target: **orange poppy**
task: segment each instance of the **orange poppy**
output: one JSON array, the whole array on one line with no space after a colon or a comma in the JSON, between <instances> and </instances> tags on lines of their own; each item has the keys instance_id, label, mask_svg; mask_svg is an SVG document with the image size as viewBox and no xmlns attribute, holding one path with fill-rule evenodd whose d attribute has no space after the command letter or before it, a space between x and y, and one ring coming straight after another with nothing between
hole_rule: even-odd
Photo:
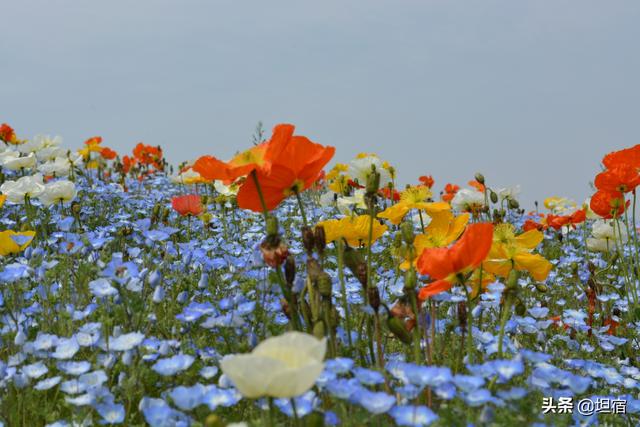
<instances>
[{"instance_id":1,"label":"orange poppy","mask_svg":"<svg viewBox=\"0 0 640 427\"><path fill-rule=\"evenodd\" d=\"M385 187L379 190L379 194L383 197L387 199L395 201L399 201L401 196L400 197L400 192L394 189L392 193L391 188Z\"/></svg>"},{"instance_id":2,"label":"orange poppy","mask_svg":"<svg viewBox=\"0 0 640 427\"><path fill-rule=\"evenodd\" d=\"M237 155L231 160L227 162L222 161L213 156L208 155L198 158L193 166L193 170L197 172L204 178L210 181L219 180L229 183L258 169L269 170L271 164L270 160L280 154L292 138L295 127L289 124L279 124L274 127L273 133L271 138L268 142L259 144Z\"/></svg>"},{"instance_id":3,"label":"orange poppy","mask_svg":"<svg viewBox=\"0 0 640 427\"><path fill-rule=\"evenodd\" d=\"M98 136L94 136L85 140L84 144L88 146L97 145L101 144L102 140L102 137Z\"/></svg>"},{"instance_id":4,"label":"orange poppy","mask_svg":"<svg viewBox=\"0 0 640 427\"><path fill-rule=\"evenodd\" d=\"M110 160L114 159L117 155L117 153L113 150L107 147L104 147L100 152L100 153L104 159Z\"/></svg>"},{"instance_id":5,"label":"orange poppy","mask_svg":"<svg viewBox=\"0 0 640 427\"><path fill-rule=\"evenodd\" d=\"M163 155L162 149L158 146L159 147L155 147L148 145L144 144L141 142L134 147L133 154L139 163L150 165L157 169L162 169L161 162Z\"/></svg>"},{"instance_id":6,"label":"orange poppy","mask_svg":"<svg viewBox=\"0 0 640 427\"><path fill-rule=\"evenodd\" d=\"M640 184L640 175L635 167L625 163L616 165L609 169L598 174L595 179L594 183L596 188L600 190L620 192L624 193L632 191Z\"/></svg>"},{"instance_id":7,"label":"orange poppy","mask_svg":"<svg viewBox=\"0 0 640 427\"><path fill-rule=\"evenodd\" d=\"M527 231L534 230L542 231L546 228L544 225L537 222L531 219L527 219L524 223L522 229L523 227L523 231Z\"/></svg>"},{"instance_id":8,"label":"orange poppy","mask_svg":"<svg viewBox=\"0 0 640 427\"><path fill-rule=\"evenodd\" d=\"M468 184L473 187L479 192L484 193L486 189L484 185L479 182L475 180L471 180L473 181L469 181Z\"/></svg>"},{"instance_id":9,"label":"orange poppy","mask_svg":"<svg viewBox=\"0 0 640 427\"><path fill-rule=\"evenodd\" d=\"M419 180L421 183L429 188L432 188L435 182L432 176L430 175L424 175L426 176L421 176L420 175Z\"/></svg>"},{"instance_id":10,"label":"orange poppy","mask_svg":"<svg viewBox=\"0 0 640 427\"><path fill-rule=\"evenodd\" d=\"M9 143L14 142L17 138L13 128L4 122L0 127L0 140L4 142Z\"/></svg>"},{"instance_id":11,"label":"orange poppy","mask_svg":"<svg viewBox=\"0 0 640 427\"><path fill-rule=\"evenodd\" d=\"M268 211L277 207L285 198L308 189L319 177L322 170L334 155L335 148L314 143L303 136L292 136L288 138L285 136L270 140L265 156L270 165L267 167L254 170ZM247 179L238 192L237 199L239 207L259 212L263 210L257 188L253 179ZM292 131L294 126L285 125Z\"/></svg>"},{"instance_id":12,"label":"orange poppy","mask_svg":"<svg viewBox=\"0 0 640 427\"><path fill-rule=\"evenodd\" d=\"M442 200L448 202L449 202L454 198L460 187L454 184L448 183L447 183L444 190L445 194L442 195Z\"/></svg>"},{"instance_id":13,"label":"orange poppy","mask_svg":"<svg viewBox=\"0 0 640 427\"><path fill-rule=\"evenodd\" d=\"M618 217L624 213L626 206L624 199L624 194L620 192L614 191L599 190L591 197L590 206L593 212L605 219L610 219L616 217Z\"/></svg>"},{"instance_id":14,"label":"orange poppy","mask_svg":"<svg viewBox=\"0 0 640 427\"><path fill-rule=\"evenodd\" d=\"M123 167L123 171L126 175L130 170L136 163L136 159L132 158L127 155L124 155L122 159Z\"/></svg>"},{"instance_id":15,"label":"orange poppy","mask_svg":"<svg viewBox=\"0 0 640 427\"><path fill-rule=\"evenodd\" d=\"M608 168L613 168L616 166L623 164L629 165L637 169L640 168L640 144L636 145L636 146L629 148L609 153L603 159L603 164Z\"/></svg>"},{"instance_id":16,"label":"orange poppy","mask_svg":"<svg viewBox=\"0 0 640 427\"><path fill-rule=\"evenodd\" d=\"M204 209L201 200L200 196L196 195L183 195L172 198L172 206L174 210L178 212L182 216L191 215L196 216L200 215Z\"/></svg>"},{"instance_id":17,"label":"orange poppy","mask_svg":"<svg viewBox=\"0 0 640 427\"><path fill-rule=\"evenodd\" d=\"M422 301L429 297L448 290L459 281L458 275L466 273L478 267L487 256L492 246L494 225L490 223L476 223L468 226L465 232L459 240L449 248L428 248L423 251L417 261L418 271L422 274L427 274L436 281L422 288L419 293L419 297Z\"/></svg>"}]
</instances>

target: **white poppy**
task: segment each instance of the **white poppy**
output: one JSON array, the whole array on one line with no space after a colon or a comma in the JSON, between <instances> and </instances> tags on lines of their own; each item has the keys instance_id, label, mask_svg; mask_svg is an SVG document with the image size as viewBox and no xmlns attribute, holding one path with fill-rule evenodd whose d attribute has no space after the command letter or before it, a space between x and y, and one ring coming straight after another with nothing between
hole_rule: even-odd
<instances>
[{"instance_id":1,"label":"white poppy","mask_svg":"<svg viewBox=\"0 0 640 427\"><path fill-rule=\"evenodd\" d=\"M342 214L347 215L351 213L351 208L367 209L367 207L364 196L365 196L365 189L355 189L353 196L342 196L338 197L337 201L337 205L338 209Z\"/></svg>"},{"instance_id":2,"label":"white poppy","mask_svg":"<svg viewBox=\"0 0 640 427\"><path fill-rule=\"evenodd\" d=\"M40 201L46 206L50 206L54 204L68 202L74 199L77 193L75 185L72 181L62 180L46 184L43 192L39 196Z\"/></svg>"},{"instance_id":3,"label":"white poppy","mask_svg":"<svg viewBox=\"0 0 640 427\"><path fill-rule=\"evenodd\" d=\"M2 166L8 169L13 170L19 170L25 168L30 168L36 165L36 157L34 153L31 153L26 156L13 156L7 155L2 157Z\"/></svg>"},{"instance_id":4,"label":"white poppy","mask_svg":"<svg viewBox=\"0 0 640 427\"><path fill-rule=\"evenodd\" d=\"M237 185L232 184L230 185L226 185L220 181L216 180L213 184L216 191L222 195L225 196L235 196L238 192L239 189Z\"/></svg>"},{"instance_id":5,"label":"white poppy","mask_svg":"<svg viewBox=\"0 0 640 427\"><path fill-rule=\"evenodd\" d=\"M65 157L56 157L55 159L42 164L37 167L38 171L47 176L64 176L68 175L71 166L71 162Z\"/></svg>"},{"instance_id":6,"label":"white poppy","mask_svg":"<svg viewBox=\"0 0 640 427\"><path fill-rule=\"evenodd\" d=\"M391 176L388 170L383 167L383 161L376 156L372 155L369 156L355 159L350 162L349 167L348 174L361 185L365 186L367 182L367 179L372 170L372 166L375 166L376 171L380 174L380 188L387 186L391 181Z\"/></svg>"},{"instance_id":7,"label":"white poppy","mask_svg":"<svg viewBox=\"0 0 640 427\"><path fill-rule=\"evenodd\" d=\"M458 191L455 195L451 202L452 207L453 207L459 211L475 211L481 208L485 205L485 195L479 191L465 188Z\"/></svg>"},{"instance_id":8,"label":"white poppy","mask_svg":"<svg viewBox=\"0 0 640 427\"><path fill-rule=\"evenodd\" d=\"M7 181L0 186L0 191L7 196L8 200L14 203L24 203L25 196L29 196L31 198L38 197L44 189L42 174L36 174L32 176L25 176L20 178L16 181Z\"/></svg>"},{"instance_id":9,"label":"white poppy","mask_svg":"<svg viewBox=\"0 0 640 427\"><path fill-rule=\"evenodd\" d=\"M223 373L228 376L242 395L248 398L257 398L265 396L280 398L289 398L303 394L312 387L324 368L324 358L326 350L326 338L319 340L312 336L301 332L288 332L280 336L269 338L258 345L250 354L230 355L223 358L220 363Z\"/></svg>"},{"instance_id":10,"label":"white poppy","mask_svg":"<svg viewBox=\"0 0 640 427\"><path fill-rule=\"evenodd\" d=\"M499 196L500 200L511 199L515 200L520 193L521 189L519 185L515 185L517 186L511 187L501 188L496 190L497 195Z\"/></svg>"}]
</instances>

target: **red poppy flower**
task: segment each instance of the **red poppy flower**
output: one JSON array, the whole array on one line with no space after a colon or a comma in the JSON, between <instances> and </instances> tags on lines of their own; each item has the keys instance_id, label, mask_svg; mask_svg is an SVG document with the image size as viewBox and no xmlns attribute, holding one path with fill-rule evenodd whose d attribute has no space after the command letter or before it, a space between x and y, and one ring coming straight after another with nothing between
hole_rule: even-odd
<instances>
[{"instance_id":1,"label":"red poppy flower","mask_svg":"<svg viewBox=\"0 0 640 427\"><path fill-rule=\"evenodd\" d=\"M317 144L302 136L291 136L290 138L280 137L269 142L265 156L271 166L255 170L267 210L271 210L275 208L286 198L296 193L300 193L309 188L318 178L322 170L334 155L335 148ZM239 207L259 212L263 210L257 188L253 179L247 179L238 192L237 199Z\"/></svg>"},{"instance_id":2,"label":"red poppy flower","mask_svg":"<svg viewBox=\"0 0 640 427\"><path fill-rule=\"evenodd\" d=\"M476 223L468 226L465 232L459 240L449 248L428 248L423 251L418 259L417 264L418 269L421 274L427 274L436 281L421 289L418 296L422 301L429 297L450 289L458 280L458 273L464 274L478 267L487 256L492 245L494 225L490 223Z\"/></svg>"},{"instance_id":3,"label":"red poppy flower","mask_svg":"<svg viewBox=\"0 0 640 427\"><path fill-rule=\"evenodd\" d=\"M399 201L401 196L400 197L400 192L394 189L392 193L391 189L389 187L385 187L381 189L380 188L379 192L384 198L395 201Z\"/></svg>"},{"instance_id":4,"label":"red poppy flower","mask_svg":"<svg viewBox=\"0 0 640 427\"><path fill-rule=\"evenodd\" d=\"M174 210L178 212L182 216L191 215L196 216L201 214L204 209L201 200L200 196L196 195L183 195L172 198L172 206Z\"/></svg>"},{"instance_id":5,"label":"red poppy flower","mask_svg":"<svg viewBox=\"0 0 640 427\"><path fill-rule=\"evenodd\" d=\"M106 159L109 160L110 160L114 159L117 155L117 153L113 150L107 147L104 147L100 152L101 156Z\"/></svg>"},{"instance_id":6,"label":"red poppy flower","mask_svg":"<svg viewBox=\"0 0 640 427\"><path fill-rule=\"evenodd\" d=\"M269 171L272 159L278 156L293 137L294 126L289 124L280 124L274 127L273 134L269 141L258 145L237 155L231 160L227 162L222 161L213 156L206 155L199 158L193 165L193 170L197 172L204 178L210 181L219 180L229 183L258 169Z\"/></svg>"},{"instance_id":7,"label":"red poppy flower","mask_svg":"<svg viewBox=\"0 0 640 427\"><path fill-rule=\"evenodd\" d=\"M456 184L447 183L444 190L445 192L446 193L442 195L442 200L448 202L450 202L455 196L459 189L459 186L455 185Z\"/></svg>"},{"instance_id":8,"label":"red poppy flower","mask_svg":"<svg viewBox=\"0 0 640 427\"><path fill-rule=\"evenodd\" d=\"M640 183L640 175L635 167L628 164L618 164L609 169L598 174L595 179L594 183L597 189L601 190L626 193L634 190Z\"/></svg>"},{"instance_id":9,"label":"red poppy flower","mask_svg":"<svg viewBox=\"0 0 640 427\"><path fill-rule=\"evenodd\" d=\"M552 228L556 230L559 230L564 226L570 223L570 219L569 216L548 214L546 220L547 226Z\"/></svg>"},{"instance_id":10,"label":"red poppy flower","mask_svg":"<svg viewBox=\"0 0 640 427\"><path fill-rule=\"evenodd\" d=\"M16 139L17 138L13 128L4 122L0 127L0 140L4 142L9 143L15 141Z\"/></svg>"},{"instance_id":11,"label":"red poppy flower","mask_svg":"<svg viewBox=\"0 0 640 427\"><path fill-rule=\"evenodd\" d=\"M144 144L141 142L136 145L133 151L133 155L139 163L148 165L152 166L156 169L160 170L162 167L161 162L163 155L162 149L160 147L156 147Z\"/></svg>"},{"instance_id":12,"label":"red poppy flower","mask_svg":"<svg viewBox=\"0 0 640 427\"><path fill-rule=\"evenodd\" d=\"M424 175L426 176L421 176L420 175L419 180L421 183L429 188L432 188L435 182L432 176L430 175Z\"/></svg>"},{"instance_id":13,"label":"red poppy flower","mask_svg":"<svg viewBox=\"0 0 640 427\"><path fill-rule=\"evenodd\" d=\"M574 213L569 216L569 221L573 226L577 225L586 221L586 211L585 209L581 209L574 212Z\"/></svg>"},{"instance_id":14,"label":"red poppy flower","mask_svg":"<svg viewBox=\"0 0 640 427\"><path fill-rule=\"evenodd\" d=\"M527 231L534 230L543 231L545 228L545 226L531 219L527 219L523 225L523 231Z\"/></svg>"},{"instance_id":15,"label":"red poppy flower","mask_svg":"<svg viewBox=\"0 0 640 427\"><path fill-rule=\"evenodd\" d=\"M101 144L102 140L102 137L98 136L94 136L94 137L89 138L83 143L86 145L97 145Z\"/></svg>"},{"instance_id":16,"label":"red poppy flower","mask_svg":"<svg viewBox=\"0 0 640 427\"><path fill-rule=\"evenodd\" d=\"M126 175L130 170L135 164L136 160L132 158L127 155L124 155L122 159L123 167L123 171Z\"/></svg>"},{"instance_id":17,"label":"red poppy flower","mask_svg":"<svg viewBox=\"0 0 640 427\"><path fill-rule=\"evenodd\" d=\"M637 169L640 168L640 144L636 145L636 146L629 148L609 153L603 159L603 163L607 168L611 169L619 165L624 164L629 165Z\"/></svg>"},{"instance_id":18,"label":"red poppy flower","mask_svg":"<svg viewBox=\"0 0 640 427\"><path fill-rule=\"evenodd\" d=\"M624 199L624 193L613 191L599 190L591 197L590 206L593 212L606 219L610 219L616 217L618 217L624 213L626 206Z\"/></svg>"}]
</instances>

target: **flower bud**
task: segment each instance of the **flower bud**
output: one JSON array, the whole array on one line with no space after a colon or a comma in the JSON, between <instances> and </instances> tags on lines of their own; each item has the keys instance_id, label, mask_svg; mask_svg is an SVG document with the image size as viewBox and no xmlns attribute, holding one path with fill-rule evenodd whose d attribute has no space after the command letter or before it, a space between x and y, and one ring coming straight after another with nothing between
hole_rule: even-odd
<instances>
[{"instance_id":1,"label":"flower bud","mask_svg":"<svg viewBox=\"0 0 640 427\"><path fill-rule=\"evenodd\" d=\"M376 286L372 286L367 289L367 293L369 302L369 304L373 309L376 312L378 312L380 305L381 302L378 288Z\"/></svg>"},{"instance_id":2,"label":"flower bud","mask_svg":"<svg viewBox=\"0 0 640 427\"><path fill-rule=\"evenodd\" d=\"M515 311L518 316L523 316L526 312L526 307L524 303L523 303L520 299L516 305L515 310Z\"/></svg>"},{"instance_id":3,"label":"flower bud","mask_svg":"<svg viewBox=\"0 0 640 427\"><path fill-rule=\"evenodd\" d=\"M311 228L307 226L303 226L302 231L302 239L303 245L305 248L308 254L311 254L313 251L315 243L315 237L313 232Z\"/></svg>"},{"instance_id":4,"label":"flower bud","mask_svg":"<svg viewBox=\"0 0 640 427\"><path fill-rule=\"evenodd\" d=\"M401 224L400 228L402 237L406 244L411 245L413 244L415 237L413 224L410 221L406 221Z\"/></svg>"},{"instance_id":5,"label":"flower bud","mask_svg":"<svg viewBox=\"0 0 640 427\"><path fill-rule=\"evenodd\" d=\"M546 293L548 291L548 287L544 284L540 283L536 283L535 286L538 291L542 293Z\"/></svg>"},{"instance_id":6,"label":"flower bud","mask_svg":"<svg viewBox=\"0 0 640 427\"><path fill-rule=\"evenodd\" d=\"M492 190L490 190L490 199L493 204L498 203L498 195Z\"/></svg>"},{"instance_id":7,"label":"flower bud","mask_svg":"<svg viewBox=\"0 0 640 427\"><path fill-rule=\"evenodd\" d=\"M266 218L266 227L265 225L267 237L268 236L274 236L278 235L279 227L277 217L270 215Z\"/></svg>"},{"instance_id":8,"label":"flower bud","mask_svg":"<svg viewBox=\"0 0 640 427\"><path fill-rule=\"evenodd\" d=\"M286 259L284 266L285 278L287 283L291 286L294 282L296 273L296 269L295 260L293 256L289 255Z\"/></svg>"},{"instance_id":9,"label":"flower bud","mask_svg":"<svg viewBox=\"0 0 640 427\"><path fill-rule=\"evenodd\" d=\"M519 274L517 270L516 269L512 269L507 277L506 286L509 289L517 289Z\"/></svg>"},{"instance_id":10,"label":"flower bud","mask_svg":"<svg viewBox=\"0 0 640 427\"><path fill-rule=\"evenodd\" d=\"M404 288L405 292L415 292L415 290L417 283L417 274L414 268L410 268L405 272L404 283Z\"/></svg>"},{"instance_id":11,"label":"flower bud","mask_svg":"<svg viewBox=\"0 0 640 427\"><path fill-rule=\"evenodd\" d=\"M518 201L514 199L510 198L508 202L508 204L509 208L514 209L518 209L519 207L520 206Z\"/></svg>"},{"instance_id":12,"label":"flower bud","mask_svg":"<svg viewBox=\"0 0 640 427\"><path fill-rule=\"evenodd\" d=\"M291 310L288 301L285 299L287 298L281 298L280 301L282 311L288 319L291 319Z\"/></svg>"},{"instance_id":13,"label":"flower bud","mask_svg":"<svg viewBox=\"0 0 640 427\"><path fill-rule=\"evenodd\" d=\"M484 185L485 183L485 177L479 172L475 174L475 180L479 183Z\"/></svg>"},{"instance_id":14,"label":"flower bud","mask_svg":"<svg viewBox=\"0 0 640 427\"><path fill-rule=\"evenodd\" d=\"M80 213L81 209L81 205L79 202L75 201L71 203L71 209L73 213L74 214L76 215Z\"/></svg>"},{"instance_id":15,"label":"flower bud","mask_svg":"<svg viewBox=\"0 0 640 427\"><path fill-rule=\"evenodd\" d=\"M314 235L314 239L315 247L318 253L321 254L323 253L325 248L326 248L326 239L325 230L323 226L316 226L315 229Z\"/></svg>"},{"instance_id":16,"label":"flower bud","mask_svg":"<svg viewBox=\"0 0 640 427\"><path fill-rule=\"evenodd\" d=\"M405 344L411 344L412 340L412 337L405 326L403 321L401 319L391 316L387 317L387 325L388 329L392 332L395 337Z\"/></svg>"},{"instance_id":17,"label":"flower bud","mask_svg":"<svg viewBox=\"0 0 640 427\"><path fill-rule=\"evenodd\" d=\"M318 290L321 296L327 298L331 298L332 286L332 282L331 278L328 273L323 271L318 278Z\"/></svg>"},{"instance_id":18,"label":"flower bud","mask_svg":"<svg viewBox=\"0 0 640 427\"><path fill-rule=\"evenodd\" d=\"M377 194L380 184L380 173L375 170L375 166L372 164L372 170L367 177L366 188L366 194Z\"/></svg>"},{"instance_id":19,"label":"flower bud","mask_svg":"<svg viewBox=\"0 0 640 427\"><path fill-rule=\"evenodd\" d=\"M316 338L321 339L325 336L325 326L323 322L322 321L318 321L314 324L313 329L313 334Z\"/></svg>"},{"instance_id":20,"label":"flower bud","mask_svg":"<svg viewBox=\"0 0 640 427\"><path fill-rule=\"evenodd\" d=\"M346 245L344 253L344 258L345 264L354 275L359 280L362 285L367 285L367 274L366 263L362 254L359 250L354 249Z\"/></svg>"},{"instance_id":21,"label":"flower bud","mask_svg":"<svg viewBox=\"0 0 640 427\"><path fill-rule=\"evenodd\" d=\"M205 427L224 427L225 424L219 416L215 414L211 414L206 417L204 424Z\"/></svg>"}]
</instances>

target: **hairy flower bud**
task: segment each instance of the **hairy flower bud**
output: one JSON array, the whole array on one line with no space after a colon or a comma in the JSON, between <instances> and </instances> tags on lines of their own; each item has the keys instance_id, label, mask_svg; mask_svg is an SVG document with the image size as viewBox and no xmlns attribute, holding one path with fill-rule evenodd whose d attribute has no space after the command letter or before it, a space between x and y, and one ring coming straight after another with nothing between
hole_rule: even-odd
<instances>
[{"instance_id":1,"label":"hairy flower bud","mask_svg":"<svg viewBox=\"0 0 640 427\"><path fill-rule=\"evenodd\" d=\"M294 257L290 254L286 259L284 267L285 277L286 282L291 286L294 282L296 273L296 266Z\"/></svg>"},{"instance_id":2,"label":"hairy flower bud","mask_svg":"<svg viewBox=\"0 0 640 427\"><path fill-rule=\"evenodd\" d=\"M378 288L376 286L372 286L367 289L367 293L369 302L369 304L373 309L376 312L378 312L380 305L381 302Z\"/></svg>"},{"instance_id":3,"label":"hairy flower bud","mask_svg":"<svg viewBox=\"0 0 640 427\"><path fill-rule=\"evenodd\" d=\"M366 263L364 257L360 251L352 248L346 245L344 253L344 258L345 264L354 275L360 282L363 286L367 284L367 274Z\"/></svg>"},{"instance_id":4,"label":"hairy flower bud","mask_svg":"<svg viewBox=\"0 0 640 427\"><path fill-rule=\"evenodd\" d=\"M413 224L410 221L406 221L401 224L400 228L402 237L406 244L411 245L413 244L415 237Z\"/></svg>"},{"instance_id":5,"label":"hairy flower bud","mask_svg":"<svg viewBox=\"0 0 640 427\"><path fill-rule=\"evenodd\" d=\"M278 238L272 239L267 238L261 243L260 247L265 263L271 267L276 268L280 266L285 261L289 254L287 245Z\"/></svg>"},{"instance_id":6,"label":"hairy flower bud","mask_svg":"<svg viewBox=\"0 0 640 427\"><path fill-rule=\"evenodd\" d=\"M388 329L392 332L395 337L405 344L411 344L412 340L412 336L408 331L404 323L401 319L391 316L387 317L387 325Z\"/></svg>"},{"instance_id":7,"label":"hairy flower bud","mask_svg":"<svg viewBox=\"0 0 640 427\"><path fill-rule=\"evenodd\" d=\"M305 248L308 254L312 254L315 244L315 237L313 232L311 228L307 226L303 226L302 231L302 239L303 245Z\"/></svg>"},{"instance_id":8,"label":"hairy flower bud","mask_svg":"<svg viewBox=\"0 0 640 427\"><path fill-rule=\"evenodd\" d=\"M319 254L323 254L324 251L326 247L326 239L325 230L323 226L316 226L314 232L314 239L315 247L317 251Z\"/></svg>"},{"instance_id":9,"label":"hairy flower bud","mask_svg":"<svg viewBox=\"0 0 640 427\"><path fill-rule=\"evenodd\" d=\"M406 292L415 292L415 290L417 283L417 274L414 268L410 268L405 272L404 283L404 288Z\"/></svg>"},{"instance_id":10,"label":"hairy flower bud","mask_svg":"<svg viewBox=\"0 0 640 427\"><path fill-rule=\"evenodd\" d=\"M275 236L278 234L279 228L277 217L269 215L266 220L266 232L267 236Z\"/></svg>"},{"instance_id":11,"label":"hairy flower bud","mask_svg":"<svg viewBox=\"0 0 640 427\"><path fill-rule=\"evenodd\" d=\"M323 271L319 276L317 282L318 286L318 290L321 296L327 298L331 297L332 287L332 282L331 278L328 273Z\"/></svg>"},{"instance_id":12,"label":"hairy flower bud","mask_svg":"<svg viewBox=\"0 0 640 427\"><path fill-rule=\"evenodd\" d=\"M325 327L324 322L320 321L318 321L314 324L313 329L313 334L316 338L321 339L325 336Z\"/></svg>"},{"instance_id":13,"label":"hairy flower bud","mask_svg":"<svg viewBox=\"0 0 640 427\"><path fill-rule=\"evenodd\" d=\"M508 204L509 208L514 209L518 209L519 207L520 206L518 201L514 199L510 198L508 202Z\"/></svg>"},{"instance_id":14,"label":"hairy flower bud","mask_svg":"<svg viewBox=\"0 0 640 427\"><path fill-rule=\"evenodd\" d=\"M475 180L479 183L484 185L485 181L485 179L484 175L478 172L478 173L475 174Z\"/></svg>"},{"instance_id":15,"label":"hairy flower bud","mask_svg":"<svg viewBox=\"0 0 640 427\"><path fill-rule=\"evenodd\" d=\"M371 195L377 193L380 185L380 173L375 170L375 166L372 164L372 171L368 174L367 178L366 187L366 193Z\"/></svg>"},{"instance_id":16,"label":"hairy flower bud","mask_svg":"<svg viewBox=\"0 0 640 427\"><path fill-rule=\"evenodd\" d=\"M498 195L492 190L490 190L490 199L493 204L498 203Z\"/></svg>"}]
</instances>

